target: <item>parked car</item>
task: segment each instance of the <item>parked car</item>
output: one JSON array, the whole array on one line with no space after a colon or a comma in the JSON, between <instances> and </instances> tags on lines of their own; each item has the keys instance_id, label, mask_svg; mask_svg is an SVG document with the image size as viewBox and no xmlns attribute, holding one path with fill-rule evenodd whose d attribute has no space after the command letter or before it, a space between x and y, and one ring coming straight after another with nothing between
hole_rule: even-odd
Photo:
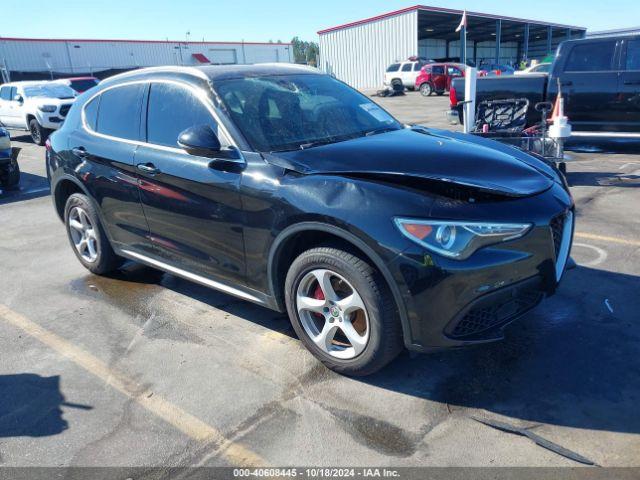
<instances>
[{"instance_id":1,"label":"parked car","mask_svg":"<svg viewBox=\"0 0 640 480\"><path fill-rule=\"evenodd\" d=\"M63 84L68 86L78 93L82 93L97 85L100 81L96 77L88 76L82 77L74 77L62 79L55 80L55 82Z\"/></svg>"},{"instance_id":2,"label":"parked car","mask_svg":"<svg viewBox=\"0 0 640 480\"><path fill-rule=\"evenodd\" d=\"M533 125L540 121L540 113L535 110L535 105L540 102L554 102L557 95L559 82L564 96L564 111L571 123L574 132L607 132L615 134L640 133L640 46L640 36L621 36L619 37L593 38L566 41L560 44L549 74L535 74L499 78L482 78L477 81L477 101L496 100L511 98L525 98L529 100L529 108L527 114L527 126ZM464 81L454 80L451 99L453 113L462 118L462 108L457 104L464 99Z\"/></svg>"},{"instance_id":3,"label":"parked car","mask_svg":"<svg viewBox=\"0 0 640 480\"><path fill-rule=\"evenodd\" d=\"M418 89L423 96L430 96L433 92L438 95L442 95L449 90L452 79L459 77L463 77L465 73L466 65L458 63L436 63L423 66L415 82L415 88Z\"/></svg>"},{"instance_id":4,"label":"parked car","mask_svg":"<svg viewBox=\"0 0 640 480\"><path fill-rule=\"evenodd\" d=\"M512 75L515 73L515 69L507 65L495 64L481 64L478 69L480 76L491 76Z\"/></svg>"},{"instance_id":5,"label":"parked car","mask_svg":"<svg viewBox=\"0 0 640 480\"><path fill-rule=\"evenodd\" d=\"M0 86L0 122L10 129L28 130L34 142L39 145L43 145L51 131L60 128L77 94L68 86L51 82L24 82L7 83Z\"/></svg>"},{"instance_id":6,"label":"parked car","mask_svg":"<svg viewBox=\"0 0 640 480\"><path fill-rule=\"evenodd\" d=\"M502 328L556 290L566 265L573 233L573 200L557 169L519 150L478 137L420 127L406 127L361 93L313 68L281 64L146 68L112 77L78 98L62 128L51 136L45 159L55 208L65 225L71 247L80 262L94 274L107 274L130 259L279 311L287 311L296 333L308 349L328 367L349 375L368 375L391 361L403 346L419 352L499 340Z\"/></svg>"},{"instance_id":7,"label":"parked car","mask_svg":"<svg viewBox=\"0 0 640 480\"><path fill-rule=\"evenodd\" d=\"M416 80L420 72L422 67L426 64L424 60L418 59L410 59L406 61L394 63L388 67L384 75L384 86L390 86L394 80L400 80L405 88L412 90L415 88Z\"/></svg>"},{"instance_id":8,"label":"parked car","mask_svg":"<svg viewBox=\"0 0 640 480\"><path fill-rule=\"evenodd\" d=\"M15 153L13 152L9 133L5 128L0 125L0 188L5 189L13 188L18 185L20 178L20 172Z\"/></svg>"},{"instance_id":9,"label":"parked car","mask_svg":"<svg viewBox=\"0 0 640 480\"><path fill-rule=\"evenodd\" d=\"M515 75L524 75L540 73L549 73L551 68L552 63L540 63L529 67L522 70L515 71Z\"/></svg>"}]
</instances>

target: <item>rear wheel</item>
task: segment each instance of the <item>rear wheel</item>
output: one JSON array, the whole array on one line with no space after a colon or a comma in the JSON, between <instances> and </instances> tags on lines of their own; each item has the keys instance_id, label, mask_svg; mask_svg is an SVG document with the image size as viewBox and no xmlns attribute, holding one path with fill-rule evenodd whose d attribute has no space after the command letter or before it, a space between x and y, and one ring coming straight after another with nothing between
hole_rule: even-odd
<instances>
[{"instance_id":1,"label":"rear wheel","mask_svg":"<svg viewBox=\"0 0 640 480\"><path fill-rule=\"evenodd\" d=\"M114 271L122 265L124 259L115 254L101 225L95 208L89 198L83 194L75 193L70 196L66 202L64 219L69 240L76 256L85 267L93 273L101 275Z\"/></svg>"},{"instance_id":2,"label":"rear wheel","mask_svg":"<svg viewBox=\"0 0 640 480\"><path fill-rule=\"evenodd\" d=\"M44 145L48 136L49 132L48 130L41 126L35 118L32 118L29 123L29 131L32 139L35 144L42 146Z\"/></svg>"},{"instance_id":3,"label":"rear wheel","mask_svg":"<svg viewBox=\"0 0 640 480\"><path fill-rule=\"evenodd\" d=\"M345 251L327 247L321 247L304 252L292 264L287 275L285 286L285 297L288 313L297 335L311 352L330 369L343 374L356 376L371 374L389 363L402 349L401 327L395 304L381 275L365 261Z\"/></svg>"},{"instance_id":4,"label":"rear wheel","mask_svg":"<svg viewBox=\"0 0 640 480\"><path fill-rule=\"evenodd\" d=\"M420 85L420 93L425 97L429 96L433 93L433 89L431 85L427 82L424 83Z\"/></svg>"}]
</instances>

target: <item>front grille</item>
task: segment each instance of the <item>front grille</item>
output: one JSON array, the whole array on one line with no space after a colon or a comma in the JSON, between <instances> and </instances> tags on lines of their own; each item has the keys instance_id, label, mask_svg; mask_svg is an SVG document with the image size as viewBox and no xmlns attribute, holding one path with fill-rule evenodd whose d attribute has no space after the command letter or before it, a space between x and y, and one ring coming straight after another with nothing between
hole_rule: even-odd
<instances>
[{"instance_id":1,"label":"front grille","mask_svg":"<svg viewBox=\"0 0 640 480\"><path fill-rule=\"evenodd\" d=\"M60 108L60 115L63 117L65 117L70 109L71 107L71 105L62 105Z\"/></svg>"},{"instance_id":2,"label":"front grille","mask_svg":"<svg viewBox=\"0 0 640 480\"><path fill-rule=\"evenodd\" d=\"M559 259L558 258L559 253L562 242L562 237L564 229L566 214L562 214L553 218L550 222L550 226L554 245L555 259Z\"/></svg>"},{"instance_id":3,"label":"front grille","mask_svg":"<svg viewBox=\"0 0 640 480\"><path fill-rule=\"evenodd\" d=\"M503 301L489 306L472 309L464 315L455 327L450 336L457 338L465 337L477 334L498 326L506 324L536 306L542 299L543 293L537 290L524 290L518 292L514 296Z\"/></svg>"}]
</instances>

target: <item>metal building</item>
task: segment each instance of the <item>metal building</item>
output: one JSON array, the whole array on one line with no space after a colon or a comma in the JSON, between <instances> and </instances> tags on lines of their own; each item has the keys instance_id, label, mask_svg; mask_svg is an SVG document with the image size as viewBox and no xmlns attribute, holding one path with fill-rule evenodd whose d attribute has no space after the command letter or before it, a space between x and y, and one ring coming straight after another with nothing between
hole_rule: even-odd
<instances>
[{"instance_id":1,"label":"metal building","mask_svg":"<svg viewBox=\"0 0 640 480\"><path fill-rule=\"evenodd\" d=\"M319 31L320 60L318 67L357 88L379 88L382 84L385 69L389 64L415 56L436 60L443 59L453 60L461 57L461 34L455 32L464 11L417 5L411 7ZM479 64L483 62L506 64L514 64L522 60L541 59L554 52L560 42L572 38L582 38L585 34L586 28L467 11L467 59Z\"/></svg>"},{"instance_id":2,"label":"metal building","mask_svg":"<svg viewBox=\"0 0 640 480\"><path fill-rule=\"evenodd\" d=\"M640 26L634 27L619 29L588 32L586 36L590 38L600 38L607 37L618 36L625 35L623 36L632 35L640 35Z\"/></svg>"},{"instance_id":3,"label":"metal building","mask_svg":"<svg viewBox=\"0 0 640 480\"><path fill-rule=\"evenodd\" d=\"M292 44L286 43L225 42L200 42L115 40L4 38L0 37L0 69L4 74L8 73L11 79L60 77L84 74L103 76L114 72L143 67L166 65L232 64L248 64L270 62L293 62Z\"/></svg>"}]
</instances>

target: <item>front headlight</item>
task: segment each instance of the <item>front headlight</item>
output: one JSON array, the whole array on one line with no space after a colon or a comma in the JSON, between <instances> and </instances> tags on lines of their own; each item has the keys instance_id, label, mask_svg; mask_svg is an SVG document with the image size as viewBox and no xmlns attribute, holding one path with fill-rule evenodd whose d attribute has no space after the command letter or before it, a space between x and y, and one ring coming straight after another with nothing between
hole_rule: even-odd
<instances>
[{"instance_id":1,"label":"front headlight","mask_svg":"<svg viewBox=\"0 0 640 480\"><path fill-rule=\"evenodd\" d=\"M431 251L449 258L460 260L466 259L479 249L486 246L499 243L521 237L527 233L533 225L529 224L518 224L475 222L468 222L433 220L420 220L401 218L394 218L395 223L403 235Z\"/></svg>"},{"instance_id":2,"label":"front headlight","mask_svg":"<svg viewBox=\"0 0 640 480\"><path fill-rule=\"evenodd\" d=\"M45 112L49 112L47 113L55 112L56 108L56 106L52 105L40 105L37 107L40 111Z\"/></svg>"},{"instance_id":3,"label":"front headlight","mask_svg":"<svg viewBox=\"0 0 640 480\"><path fill-rule=\"evenodd\" d=\"M6 150L11 148L10 136L6 135L4 136L0 136L0 150Z\"/></svg>"}]
</instances>

